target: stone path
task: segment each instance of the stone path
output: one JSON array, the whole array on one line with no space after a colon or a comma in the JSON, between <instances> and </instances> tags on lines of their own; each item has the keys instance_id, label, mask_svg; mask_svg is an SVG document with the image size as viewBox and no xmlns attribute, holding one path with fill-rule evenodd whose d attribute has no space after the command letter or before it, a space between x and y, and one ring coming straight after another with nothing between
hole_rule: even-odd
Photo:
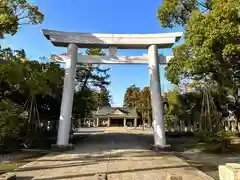
<instances>
[{"instance_id":1,"label":"stone path","mask_svg":"<svg viewBox=\"0 0 240 180\"><path fill-rule=\"evenodd\" d=\"M211 178L186 163L172 154L168 153L158 153L148 150L149 146L152 142L152 134L141 134L140 131L128 132L131 130L123 130L120 132L113 131L106 131L92 135L84 139L82 143L76 145L74 150L63 153L53 153L41 158L22 167L16 171L18 179L30 179L34 177L35 180L55 180L59 179L63 180L67 179L78 180L93 180L96 173L102 173L107 172L108 176L108 180L164 180L164 176L168 173L176 174L182 176L184 180L213 180Z\"/></svg>"}]
</instances>

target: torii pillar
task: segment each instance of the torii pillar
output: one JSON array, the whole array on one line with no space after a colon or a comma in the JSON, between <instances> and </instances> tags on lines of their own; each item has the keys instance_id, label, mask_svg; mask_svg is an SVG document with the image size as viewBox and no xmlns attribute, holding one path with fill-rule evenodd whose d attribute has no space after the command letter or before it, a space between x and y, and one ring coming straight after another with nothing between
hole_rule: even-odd
<instances>
[{"instance_id":1,"label":"torii pillar","mask_svg":"<svg viewBox=\"0 0 240 180\"><path fill-rule=\"evenodd\" d=\"M149 64L151 97L152 103L152 113L154 132L154 145L160 147L166 147L166 142L162 100L161 95L159 65L162 57L158 56L158 48L169 48L182 37L182 33L145 34L119 34L79 33L63 32L59 31L43 30L45 37L50 40L55 46L68 47L68 55L63 57L59 56L55 56L55 60L64 60L66 64L63 93L61 105L61 110L59 124L57 144L59 146L68 146L72 109L74 91L75 83L74 85L76 63L93 63L102 64L106 63L115 64ZM109 48L109 56L86 56L78 55L77 48ZM148 56L124 56L120 57L116 56L116 48L125 49L148 49Z\"/></svg>"},{"instance_id":2,"label":"torii pillar","mask_svg":"<svg viewBox=\"0 0 240 180\"><path fill-rule=\"evenodd\" d=\"M72 110L74 93L75 83L76 65L78 53L78 48L76 44L69 44L68 49L68 54L70 58L70 60L65 62L65 71L64 82L62 98L61 102L61 106L59 122L58 133L57 141L57 145L63 146L68 145L69 141L69 135L71 126L71 122Z\"/></svg>"},{"instance_id":3,"label":"torii pillar","mask_svg":"<svg viewBox=\"0 0 240 180\"><path fill-rule=\"evenodd\" d=\"M158 54L158 50L156 45L150 45L148 49L148 53L149 63L148 62L150 77L150 90L151 94L152 112L153 123L154 137L154 145L157 146L165 147L166 145L165 129L164 124L164 119L163 104L161 96L161 91L160 76L159 67Z\"/></svg>"}]
</instances>

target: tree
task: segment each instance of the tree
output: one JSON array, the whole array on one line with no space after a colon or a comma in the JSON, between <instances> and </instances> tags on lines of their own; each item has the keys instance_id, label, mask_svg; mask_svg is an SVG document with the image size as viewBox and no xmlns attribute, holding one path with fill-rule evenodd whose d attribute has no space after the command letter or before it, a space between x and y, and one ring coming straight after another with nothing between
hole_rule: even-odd
<instances>
[{"instance_id":1,"label":"tree","mask_svg":"<svg viewBox=\"0 0 240 180\"><path fill-rule=\"evenodd\" d=\"M9 34L9 35L13 35L18 31L20 26L26 24L38 24L43 22L44 16L39 10L38 6L31 5L31 4L26 1L28 0L1 0L0 3L0 38L4 38L4 35Z\"/></svg>"},{"instance_id":2,"label":"tree","mask_svg":"<svg viewBox=\"0 0 240 180\"><path fill-rule=\"evenodd\" d=\"M77 127L79 126L79 122L80 124L84 118L85 118L92 112L93 108L92 106L95 99L93 97L93 93L91 89L87 88L86 88L81 91L76 91L74 95L73 108L72 114L73 116L73 124Z\"/></svg>"},{"instance_id":3,"label":"tree","mask_svg":"<svg viewBox=\"0 0 240 180\"><path fill-rule=\"evenodd\" d=\"M101 66L100 65L86 64L80 64L78 65L77 66L76 80L78 83L78 88L80 91L84 89L88 85L89 87L90 85L92 89L94 87L100 88L104 88L111 83L108 80L110 76L108 74L109 68L101 68ZM87 55L97 56L101 56L104 55L103 50L98 48L94 48L92 49L87 49L86 52Z\"/></svg>"},{"instance_id":4,"label":"tree","mask_svg":"<svg viewBox=\"0 0 240 180\"><path fill-rule=\"evenodd\" d=\"M102 88L100 92L98 93L98 97L96 97L98 100L98 107L100 108L106 106L110 107L111 106L110 101L111 97L109 92L107 88Z\"/></svg>"},{"instance_id":5,"label":"tree","mask_svg":"<svg viewBox=\"0 0 240 180\"><path fill-rule=\"evenodd\" d=\"M137 108L138 100L139 102L140 92L140 88L135 86L136 85L132 85L128 87L125 94L124 99L124 106L129 107L133 107Z\"/></svg>"},{"instance_id":6,"label":"tree","mask_svg":"<svg viewBox=\"0 0 240 180\"><path fill-rule=\"evenodd\" d=\"M168 19L171 24L178 24L177 19L185 18L183 25L186 24L185 28L184 43L174 49L174 58L172 59L167 67L167 78L172 82L178 84L183 79L190 77L200 79L205 78L216 80L221 86L225 85L232 88L234 86L233 75L234 74L239 71L239 59L240 55L239 40L240 35L239 28L240 19L238 15L239 11L239 1L235 0L223 0L205 1L201 3L197 1L184 1L176 0L178 1L165 0L163 4L159 9L159 13L166 19ZM186 9L192 4L193 7L188 16L177 14L171 16L175 18L169 18L167 12L166 14L162 13L163 9L176 12L180 12L179 8ZM208 11L202 14L202 7L207 7ZM188 3L186 4L181 3Z\"/></svg>"},{"instance_id":7,"label":"tree","mask_svg":"<svg viewBox=\"0 0 240 180\"><path fill-rule=\"evenodd\" d=\"M8 137L14 138L18 137L19 134L21 129L24 125L25 122L23 114L23 109L24 108L8 99L0 99L0 144L4 143L5 138Z\"/></svg>"},{"instance_id":8,"label":"tree","mask_svg":"<svg viewBox=\"0 0 240 180\"><path fill-rule=\"evenodd\" d=\"M51 92L58 87L62 85L63 71L59 67L54 64L50 63L51 64L46 64L40 63L36 61L28 61L24 55L25 54L18 54L14 55L12 51L8 48L1 51L7 51L7 53L1 53L6 59L8 56L8 63L1 65L0 82L3 86L0 90L3 99L7 98L10 99L16 103L20 104L25 107L23 108L28 111L28 121L32 126L36 127L37 125L40 126L40 118L38 110L37 96L40 98L47 95L54 96ZM33 127L30 128L33 129Z\"/></svg>"},{"instance_id":9,"label":"tree","mask_svg":"<svg viewBox=\"0 0 240 180\"><path fill-rule=\"evenodd\" d=\"M92 112L104 106L109 106L110 96L108 91L106 88L110 83L108 80L110 76L108 75L109 68L103 68L99 65L87 64L79 64L77 66L76 79L77 85L75 93L74 100L73 109L74 123L76 127L81 123L82 123L85 118L92 116ZM89 55L96 56L100 56L104 55L102 49L96 48L86 49L86 54Z\"/></svg>"},{"instance_id":10,"label":"tree","mask_svg":"<svg viewBox=\"0 0 240 180\"><path fill-rule=\"evenodd\" d=\"M200 130L207 139L210 140L218 134L222 129L222 125L220 119L220 115L219 111L217 111L214 101L211 94L210 89L211 88L207 87L203 89L203 96L201 113L200 126Z\"/></svg>"},{"instance_id":11,"label":"tree","mask_svg":"<svg viewBox=\"0 0 240 180\"><path fill-rule=\"evenodd\" d=\"M186 111L184 111L184 108L180 98L180 93L179 89L176 88L171 91L170 90L167 94L168 105L169 105L167 112L165 116L165 123L170 127L177 127L183 119Z\"/></svg>"},{"instance_id":12,"label":"tree","mask_svg":"<svg viewBox=\"0 0 240 180\"><path fill-rule=\"evenodd\" d=\"M212 8L212 4L213 0L184 0L186 1L180 0L163 0L163 2L159 8L158 9L158 19L160 20L161 26L166 27L171 27L171 28L177 25L183 26L186 24L190 17L192 12L197 10L203 14L211 10Z\"/></svg>"},{"instance_id":13,"label":"tree","mask_svg":"<svg viewBox=\"0 0 240 180\"><path fill-rule=\"evenodd\" d=\"M105 88L100 91L100 92L87 88L86 88L81 91L79 91L75 92L73 107L73 115L74 119L73 123L75 127L78 127L80 123L82 123L85 118L92 118L93 114L91 114L99 108L106 106L110 106L110 98L109 91Z\"/></svg>"},{"instance_id":14,"label":"tree","mask_svg":"<svg viewBox=\"0 0 240 180\"><path fill-rule=\"evenodd\" d=\"M136 108L137 112L139 116L142 120L143 124L147 122L150 126L152 123L152 113L151 98L150 91L149 87L145 87L141 90L140 88L135 86L136 85L130 85L126 90L124 98L124 106L134 108Z\"/></svg>"},{"instance_id":15,"label":"tree","mask_svg":"<svg viewBox=\"0 0 240 180\"><path fill-rule=\"evenodd\" d=\"M141 115L141 117L144 123L147 122L150 126L152 123L152 113L151 96L149 87L144 87L140 93L139 102L139 112Z\"/></svg>"},{"instance_id":16,"label":"tree","mask_svg":"<svg viewBox=\"0 0 240 180\"><path fill-rule=\"evenodd\" d=\"M201 14L201 12L197 10L192 12L190 19L189 19L185 28L185 39L184 44L177 46L174 50L174 57L170 62L167 68L167 78L174 83L178 83L184 78L188 77L201 79L205 77L217 81L220 85L224 85L232 88L234 86L233 75L235 72L239 71L239 64L240 50L238 41L240 34L238 27L240 22L238 15L239 10L237 8L238 2L229 0L226 2L219 0L213 1L212 10L206 14Z\"/></svg>"},{"instance_id":17,"label":"tree","mask_svg":"<svg viewBox=\"0 0 240 180\"><path fill-rule=\"evenodd\" d=\"M60 103L63 80L63 70L56 65L51 63L50 64L42 63L35 61L28 61L25 55L24 51L14 51L9 48L4 49L0 49L0 59L7 62L0 65L0 102L1 106L0 111L1 116L0 121L0 138L4 139L8 138L7 142L14 143L8 140L14 137L15 141L19 138L35 140L34 134L38 133L36 137L42 137L42 141L45 141L42 135L47 136L46 132L41 135L38 134L47 130L48 122L52 122L52 118L54 115L54 129L56 129L56 121L59 117Z\"/></svg>"},{"instance_id":18,"label":"tree","mask_svg":"<svg viewBox=\"0 0 240 180\"><path fill-rule=\"evenodd\" d=\"M225 96L230 95L235 99L235 112L238 112L240 106L239 105L237 93L239 78L235 76L240 70L240 47L239 43L240 36L240 32L239 28L240 24L239 10L240 2L237 0L213 0L207 11L203 13L200 7L193 9L187 18L185 16L177 15L172 19L166 14L165 19L167 19L173 24L180 24L176 20L177 16L180 20L183 16L186 20L181 22L185 25L184 44L177 46L174 50L174 56L170 61L166 69L167 79L176 84L181 84L182 81L186 79L192 79L202 82L208 82L211 84L215 84L215 86L221 94L225 93ZM235 113L239 121L240 118L239 114Z\"/></svg>"}]
</instances>

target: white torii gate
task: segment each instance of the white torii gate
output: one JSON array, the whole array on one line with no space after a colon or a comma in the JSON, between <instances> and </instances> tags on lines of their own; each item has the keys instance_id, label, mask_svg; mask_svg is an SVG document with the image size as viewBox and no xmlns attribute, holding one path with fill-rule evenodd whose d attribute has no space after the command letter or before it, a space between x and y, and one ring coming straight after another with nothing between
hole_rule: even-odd
<instances>
[{"instance_id":1,"label":"white torii gate","mask_svg":"<svg viewBox=\"0 0 240 180\"><path fill-rule=\"evenodd\" d=\"M182 37L182 33L179 32L175 33L149 34L111 34L89 33L80 33L66 32L47 30L43 30L43 33L47 39L51 41L53 45L63 47L68 47L68 53L63 55L52 55L50 59L60 62L65 62L65 72L63 93L62 98L58 132L57 145L60 146L68 146L71 121L72 108L75 83L76 63L106 64L148 64L150 76L150 86L152 106L152 113L154 132L154 146L165 147L166 143L164 122L163 107L161 97L160 79L159 68L159 64L166 64L172 56L158 56L158 48L169 48ZM78 55L78 48L109 48L109 54L106 56L90 56ZM141 56L116 56L117 49L148 49L148 54Z\"/></svg>"}]
</instances>

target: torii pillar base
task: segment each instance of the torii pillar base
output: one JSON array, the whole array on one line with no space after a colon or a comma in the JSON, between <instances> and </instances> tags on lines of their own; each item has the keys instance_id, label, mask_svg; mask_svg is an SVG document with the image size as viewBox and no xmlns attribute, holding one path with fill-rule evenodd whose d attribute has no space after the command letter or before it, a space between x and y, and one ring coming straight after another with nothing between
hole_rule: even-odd
<instances>
[{"instance_id":1,"label":"torii pillar base","mask_svg":"<svg viewBox=\"0 0 240 180\"><path fill-rule=\"evenodd\" d=\"M171 145L167 145L169 144L162 146L164 145L157 145L153 144L150 146L150 150L152 150L158 152L171 151L172 149Z\"/></svg>"},{"instance_id":2,"label":"torii pillar base","mask_svg":"<svg viewBox=\"0 0 240 180\"><path fill-rule=\"evenodd\" d=\"M72 146L74 145L72 144L61 145L53 144L52 143L51 148L53 151L62 152L66 151L71 150L75 147Z\"/></svg>"}]
</instances>

